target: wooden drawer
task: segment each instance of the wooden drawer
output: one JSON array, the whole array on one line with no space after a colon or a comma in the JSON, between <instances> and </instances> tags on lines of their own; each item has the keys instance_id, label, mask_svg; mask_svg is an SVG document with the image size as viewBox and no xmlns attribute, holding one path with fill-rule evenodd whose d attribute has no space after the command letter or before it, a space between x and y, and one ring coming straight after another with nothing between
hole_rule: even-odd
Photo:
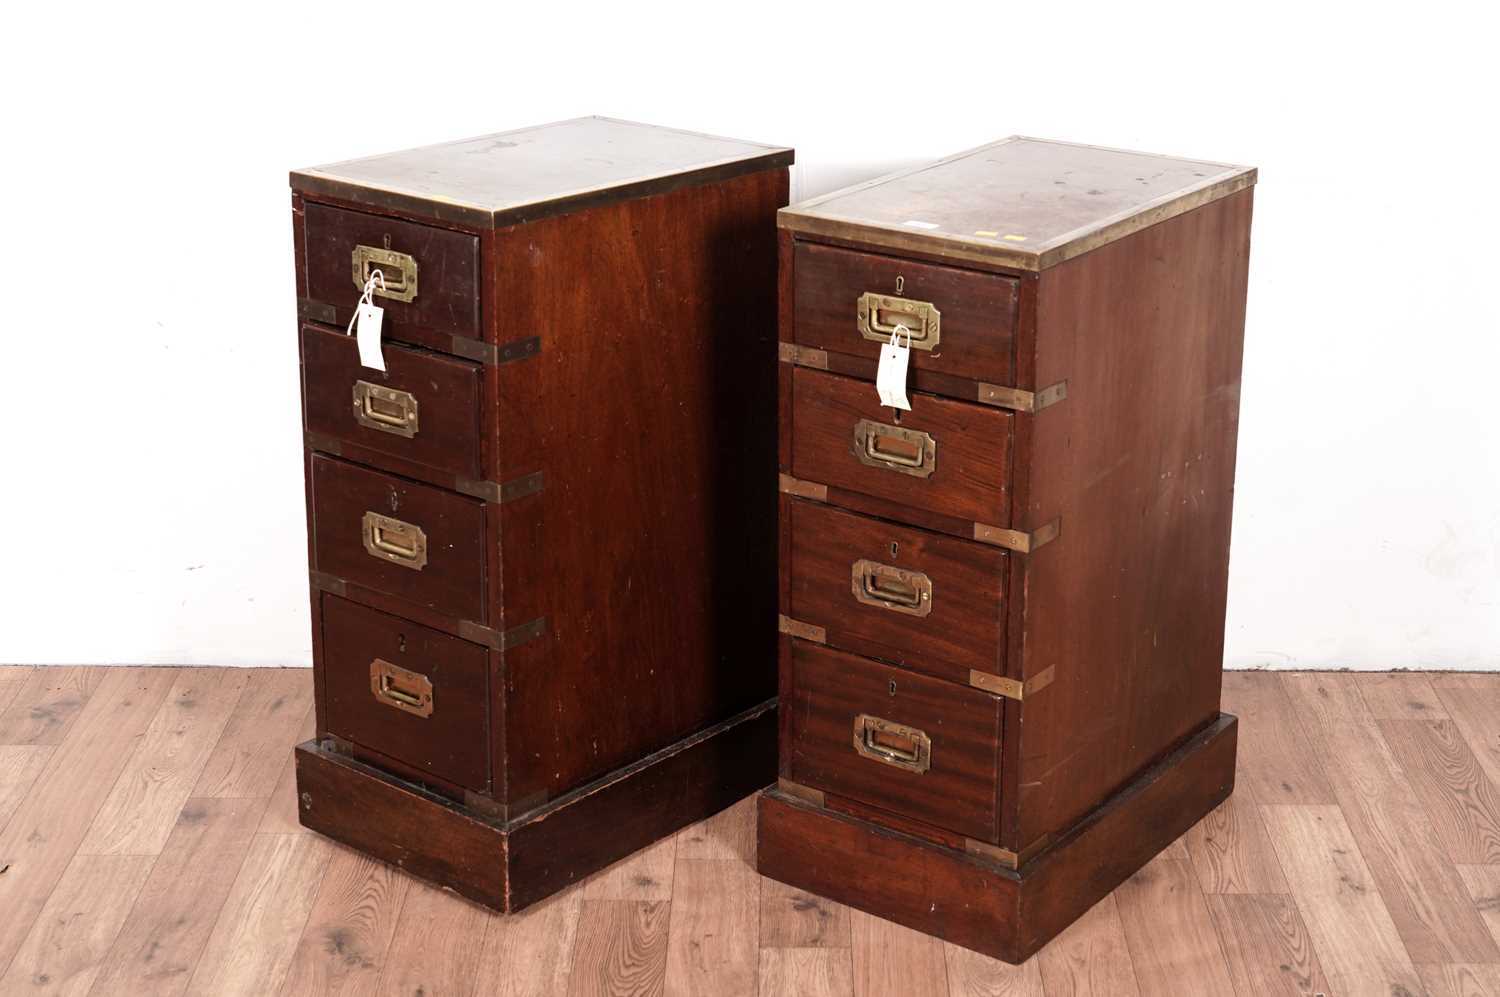
<instances>
[{"instance_id":1,"label":"wooden drawer","mask_svg":"<svg viewBox=\"0 0 1500 997\"><path fill-rule=\"evenodd\" d=\"M315 569L463 620L484 622L483 502L315 453L311 458L313 552Z\"/></svg>"},{"instance_id":2,"label":"wooden drawer","mask_svg":"<svg viewBox=\"0 0 1500 997\"><path fill-rule=\"evenodd\" d=\"M356 340L340 331L304 324L302 331L302 360L305 424L307 430L472 480L482 477L479 435L480 365L466 361L386 342L382 347L387 369L384 373L360 365Z\"/></svg>"},{"instance_id":3,"label":"wooden drawer","mask_svg":"<svg viewBox=\"0 0 1500 997\"><path fill-rule=\"evenodd\" d=\"M914 371L938 373L1005 386L1013 385L1014 332L1018 313L1018 281L1010 277L800 242L796 244L794 270L794 341L801 346L865 358L873 363L878 357L879 344L889 340L888 330L899 320L913 331L910 364Z\"/></svg>"},{"instance_id":4,"label":"wooden drawer","mask_svg":"<svg viewBox=\"0 0 1500 997\"><path fill-rule=\"evenodd\" d=\"M781 703L783 721L782 764L785 778L989 842L997 841L997 824L1002 700L979 690L931 678L800 640L784 640L783 670L789 669L788 694Z\"/></svg>"},{"instance_id":5,"label":"wooden drawer","mask_svg":"<svg viewBox=\"0 0 1500 997\"><path fill-rule=\"evenodd\" d=\"M377 289L375 300L385 310L383 326L386 335L399 339L404 328L429 330L480 339L479 306L479 242L474 235L310 202L305 208L305 241L307 294L314 301L333 306L337 323L348 322L362 290L364 278L355 276L356 266L365 274L370 266L379 266L390 285L384 294ZM386 253L400 254L405 264L385 262L379 258ZM356 254L378 257L366 265L356 259ZM403 278L407 289L399 290Z\"/></svg>"},{"instance_id":6,"label":"wooden drawer","mask_svg":"<svg viewBox=\"0 0 1500 997\"><path fill-rule=\"evenodd\" d=\"M910 508L1000 527L1010 526L1008 486L1013 415L1007 411L918 393L910 395L912 410L901 414L898 426L892 409L882 407L872 383L800 367L793 370L791 473L796 478L865 494Z\"/></svg>"},{"instance_id":7,"label":"wooden drawer","mask_svg":"<svg viewBox=\"0 0 1500 997\"><path fill-rule=\"evenodd\" d=\"M1003 675L1004 581L1008 555L1001 549L846 512L823 504L790 499L786 527L790 532L790 617L825 629L828 644L968 684L970 669Z\"/></svg>"},{"instance_id":8,"label":"wooden drawer","mask_svg":"<svg viewBox=\"0 0 1500 997\"><path fill-rule=\"evenodd\" d=\"M328 732L450 783L483 792L489 788L488 655L484 647L325 593L323 598L324 675Z\"/></svg>"}]
</instances>

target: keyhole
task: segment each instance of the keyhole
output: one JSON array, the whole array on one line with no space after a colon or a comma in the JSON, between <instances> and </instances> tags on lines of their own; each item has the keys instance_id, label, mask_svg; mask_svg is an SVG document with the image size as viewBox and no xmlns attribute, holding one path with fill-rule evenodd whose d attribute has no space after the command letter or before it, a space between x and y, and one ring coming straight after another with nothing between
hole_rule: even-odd
<instances>
[{"instance_id":1,"label":"keyhole","mask_svg":"<svg viewBox=\"0 0 1500 997\"><path fill-rule=\"evenodd\" d=\"M389 250L391 246L391 238L389 234L383 234L383 249Z\"/></svg>"},{"instance_id":2,"label":"keyhole","mask_svg":"<svg viewBox=\"0 0 1500 997\"><path fill-rule=\"evenodd\" d=\"M898 408L892 408L893 418L893 423L900 426L902 419L902 410Z\"/></svg>"},{"instance_id":3,"label":"keyhole","mask_svg":"<svg viewBox=\"0 0 1500 997\"><path fill-rule=\"evenodd\" d=\"M404 653L407 648L407 643L404 634L398 634L398 648L399 652Z\"/></svg>"},{"instance_id":4,"label":"keyhole","mask_svg":"<svg viewBox=\"0 0 1500 997\"><path fill-rule=\"evenodd\" d=\"M392 512L399 511L399 497L396 491L392 490L389 495L389 505Z\"/></svg>"},{"instance_id":5,"label":"keyhole","mask_svg":"<svg viewBox=\"0 0 1500 997\"><path fill-rule=\"evenodd\" d=\"M896 294L899 295L903 293L904 289L904 276L898 275L896 279Z\"/></svg>"},{"instance_id":6,"label":"keyhole","mask_svg":"<svg viewBox=\"0 0 1500 997\"><path fill-rule=\"evenodd\" d=\"M898 557L898 543L893 541L890 546L891 557L894 559Z\"/></svg>"},{"instance_id":7,"label":"keyhole","mask_svg":"<svg viewBox=\"0 0 1500 997\"><path fill-rule=\"evenodd\" d=\"M897 691L896 687L896 683L893 679L889 683L889 693L891 696L895 696Z\"/></svg>"}]
</instances>

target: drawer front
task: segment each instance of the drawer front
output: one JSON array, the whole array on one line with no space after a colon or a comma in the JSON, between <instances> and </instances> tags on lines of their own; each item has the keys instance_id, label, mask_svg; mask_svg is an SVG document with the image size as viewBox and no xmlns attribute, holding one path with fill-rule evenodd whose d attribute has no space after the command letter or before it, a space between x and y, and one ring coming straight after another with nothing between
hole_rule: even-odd
<instances>
[{"instance_id":1,"label":"drawer front","mask_svg":"<svg viewBox=\"0 0 1500 997\"><path fill-rule=\"evenodd\" d=\"M1003 583L1008 555L1002 549L865 517L813 502L794 499L789 502L790 558L790 617L825 628L828 644L967 683L970 669L1003 675Z\"/></svg>"},{"instance_id":2,"label":"drawer front","mask_svg":"<svg viewBox=\"0 0 1500 997\"><path fill-rule=\"evenodd\" d=\"M314 453L311 462L315 569L464 620L484 622L483 504L477 500Z\"/></svg>"},{"instance_id":3,"label":"drawer front","mask_svg":"<svg viewBox=\"0 0 1500 997\"><path fill-rule=\"evenodd\" d=\"M796 244L794 270L794 338L798 345L875 360L892 327L899 321L913 332L910 365L915 369L1007 386L1013 385L1014 332L1018 313L1018 280L1003 276L800 242Z\"/></svg>"},{"instance_id":4,"label":"drawer front","mask_svg":"<svg viewBox=\"0 0 1500 997\"><path fill-rule=\"evenodd\" d=\"M489 788L488 659L486 648L325 593L323 598L324 674L328 730L333 734L443 780L484 793Z\"/></svg>"},{"instance_id":5,"label":"drawer front","mask_svg":"<svg viewBox=\"0 0 1500 997\"><path fill-rule=\"evenodd\" d=\"M387 343L382 348L388 371L383 373L360 365L356 340L340 331L304 325L302 335L306 430L341 440L473 480L480 478L479 410L481 366L466 361Z\"/></svg>"},{"instance_id":6,"label":"drawer front","mask_svg":"<svg viewBox=\"0 0 1500 997\"><path fill-rule=\"evenodd\" d=\"M912 508L1001 527L1009 526L1008 486L1013 415L1008 411L916 393L910 396L912 411L903 413L898 426L892 409L882 407L873 384L799 366L793 371L792 476L861 493Z\"/></svg>"},{"instance_id":7,"label":"drawer front","mask_svg":"<svg viewBox=\"0 0 1500 997\"><path fill-rule=\"evenodd\" d=\"M782 702L784 739L781 750L784 775L793 781L939 826L986 842L997 841L997 822L1002 701L986 693L798 640L783 643L790 648L790 703Z\"/></svg>"},{"instance_id":8,"label":"drawer front","mask_svg":"<svg viewBox=\"0 0 1500 997\"><path fill-rule=\"evenodd\" d=\"M378 266L389 283L385 292L376 291L375 302L385 309L383 329L398 339L404 326L480 338L479 305L479 246L477 236L310 202L305 209L305 245L308 295L312 300L334 306L338 322L348 322L361 293L364 277L370 267Z\"/></svg>"}]
</instances>

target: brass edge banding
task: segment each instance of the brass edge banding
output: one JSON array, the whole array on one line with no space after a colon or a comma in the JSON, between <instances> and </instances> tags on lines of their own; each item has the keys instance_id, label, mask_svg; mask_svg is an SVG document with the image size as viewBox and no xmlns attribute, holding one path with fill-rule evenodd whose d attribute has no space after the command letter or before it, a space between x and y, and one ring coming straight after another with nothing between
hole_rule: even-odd
<instances>
[{"instance_id":1,"label":"brass edge banding","mask_svg":"<svg viewBox=\"0 0 1500 997\"><path fill-rule=\"evenodd\" d=\"M783 793L800 799L819 807L825 807L825 796L823 792L783 778L777 778L777 788Z\"/></svg>"},{"instance_id":2,"label":"brass edge banding","mask_svg":"<svg viewBox=\"0 0 1500 997\"><path fill-rule=\"evenodd\" d=\"M795 620L783 615L778 615L778 629L781 633L822 644L826 644L826 628Z\"/></svg>"},{"instance_id":3,"label":"brass edge banding","mask_svg":"<svg viewBox=\"0 0 1500 997\"><path fill-rule=\"evenodd\" d=\"M1065 399L1067 395L1067 382L1064 380L1034 393L1030 391L982 382L976 382L976 399L981 403L1022 412L1033 413Z\"/></svg>"},{"instance_id":4,"label":"brass edge banding","mask_svg":"<svg viewBox=\"0 0 1500 997\"><path fill-rule=\"evenodd\" d=\"M1022 531L1003 528L976 522L973 528L973 540L1004 548L1020 553L1032 553L1057 537L1060 532L1060 519L1055 519L1036 530L1029 533Z\"/></svg>"},{"instance_id":5,"label":"brass edge banding","mask_svg":"<svg viewBox=\"0 0 1500 997\"><path fill-rule=\"evenodd\" d=\"M779 474L779 490L783 493L822 502L827 500L827 486L822 484L804 481L785 474Z\"/></svg>"},{"instance_id":6,"label":"brass edge banding","mask_svg":"<svg viewBox=\"0 0 1500 997\"><path fill-rule=\"evenodd\" d=\"M335 306L312 299L298 297L297 302L297 310L300 318L327 324L337 324Z\"/></svg>"},{"instance_id":7,"label":"brass edge banding","mask_svg":"<svg viewBox=\"0 0 1500 997\"><path fill-rule=\"evenodd\" d=\"M828 370L828 351L799 346L792 343L778 341L778 361L805 367L822 370Z\"/></svg>"},{"instance_id":8,"label":"brass edge banding","mask_svg":"<svg viewBox=\"0 0 1500 997\"><path fill-rule=\"evenodd\" d=\"M343 579L327 573L315 571L309 571L309 578L310 586L315 589L342 597L346 595L346 584Z\"/></svg>"},{"instance_id":9,"label":"brass edge banding","mask_svg":"<svg viewBox=\"0 0 1500 997\"><path fill-rule=\"evenodd\" d=\"M1056 673L1054 664L1031 678L1023 681L976 670L971 669L969 675L969 684L976 688L1017 701L1021 701L1045 688L1053 682Z\"/></svg>"},{"instance_id":10,"label":"brass edge banding","mask_svg":"<svg viewBox=\"0 0 1500 997\"><path fill-rule=\"evenodd\" d=\"M1020 856L1015 852L992 844L965 837L964 842L965 851L970 854L990 859L1009 869L1017 869L1020 864Z\"/></svg>"},{"instance_id":11,"label":"brass edge banding","mask_svg":"<svg viewBox=\"0 0 1500 997\"><path fill-rule=\"evenodd\" d=\"M544 472L539 471L501 484L488 481L476 481L460 478L455 481L454 488L458 492L494 503L504 503L542 491L544 487Z\"/></svg>"}]
</instances>

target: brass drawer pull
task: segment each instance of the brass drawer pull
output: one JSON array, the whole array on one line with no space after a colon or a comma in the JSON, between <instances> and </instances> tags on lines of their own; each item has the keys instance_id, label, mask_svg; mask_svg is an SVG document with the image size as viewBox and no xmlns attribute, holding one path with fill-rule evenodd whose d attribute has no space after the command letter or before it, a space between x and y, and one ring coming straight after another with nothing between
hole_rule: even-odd
<instances>
[{"instance_id":1,"label":"brass drawer pull","mask_svg":"<svg viewBox=\"0 0 1500 997\"><path fill-rule=\"evenodd\" d=\"M853 736L853 747L859 755L905 770L920 773L929 770L931 757L931 740L924 731L861 713L854 719Z\"/></svg>"},{"instance_id":2,"label":"brass drawer pull","mask_svg":"<svg viewBox=\"0 0 1500 997\"><path fill-rule=\"evenodd\" d=\"M418 526L367 510L363 517L363 540L366 551L374 557L416 570L421 570L427 562L427 539L424 531Z\"/></svg>"},{"instance_id":3,"label":"brass drawer pull","mask_svg":"<svg viewBox=\"0 0 1500 997\"><path fill-rule=\"evenodd\" d=\"M411 302L417 295L418 264L415 258L407 254L386 249L357 244L352 252L352 274L354 284L362 293L373 270L380 269L384 282L378 282L373 292L376 296L404 302Z\"/></svg>"},{"instance_id":4,"label":"brass drawer pull","mask_svg":"<svg viewBox=\"0 0 1500 997\"><path fill-rule=\"evenodd\" d=\"M431 681L426 676L377 658L370 665L371 689L376 699L385 705L425 718L430 717L433 711L433 691Z\"/></svg>"},{"instance_id":5,"label":"brass drawer pull","mask_svg":"<svg viewBox=\"0 0 1500 997\"><path fill-rule=\"evenodd\" d=\"M354 418L358 424L375 430L410 439L418 432L418 402L414 395L408 392L358 380L353 387Z\"/></svg>"},{"instance_id":6,"label":"brass drawer pull","mask_svg":"<svg viewBox=\"0 0 1500 997\"><path fill-rule=\"evenodd\" d=\"M923 478L929 477L935 469L935 440L925 432L904 429L862 418L856 423L854 431L854 454L861 463Z\"/></svg>"},{"instance_id":7,"label":"brass drawer pull","mask_svg":"<svg viewBox=\"0 0 1500 997\"><path fill-rule=\"evenodd\" d=\"M888 342L898 325L910 331L910 344L913 349L932 351L940 344L940 312L933 303L866 292L857 300L857 326L863 338L877 342Z\"/></svg>"},{"instance_id":8,"label":"brass drawer pull","mask_svg":"<svg viewBox=\"0 0 1500 997\"><path fill-rule=\"evenodd\" d=\"M852 586L854 597L861 603L924 618L932 612L932 582L925 573L901 569L866 559L855 561L852 567Z\"/></svg>"}]
</instances>

